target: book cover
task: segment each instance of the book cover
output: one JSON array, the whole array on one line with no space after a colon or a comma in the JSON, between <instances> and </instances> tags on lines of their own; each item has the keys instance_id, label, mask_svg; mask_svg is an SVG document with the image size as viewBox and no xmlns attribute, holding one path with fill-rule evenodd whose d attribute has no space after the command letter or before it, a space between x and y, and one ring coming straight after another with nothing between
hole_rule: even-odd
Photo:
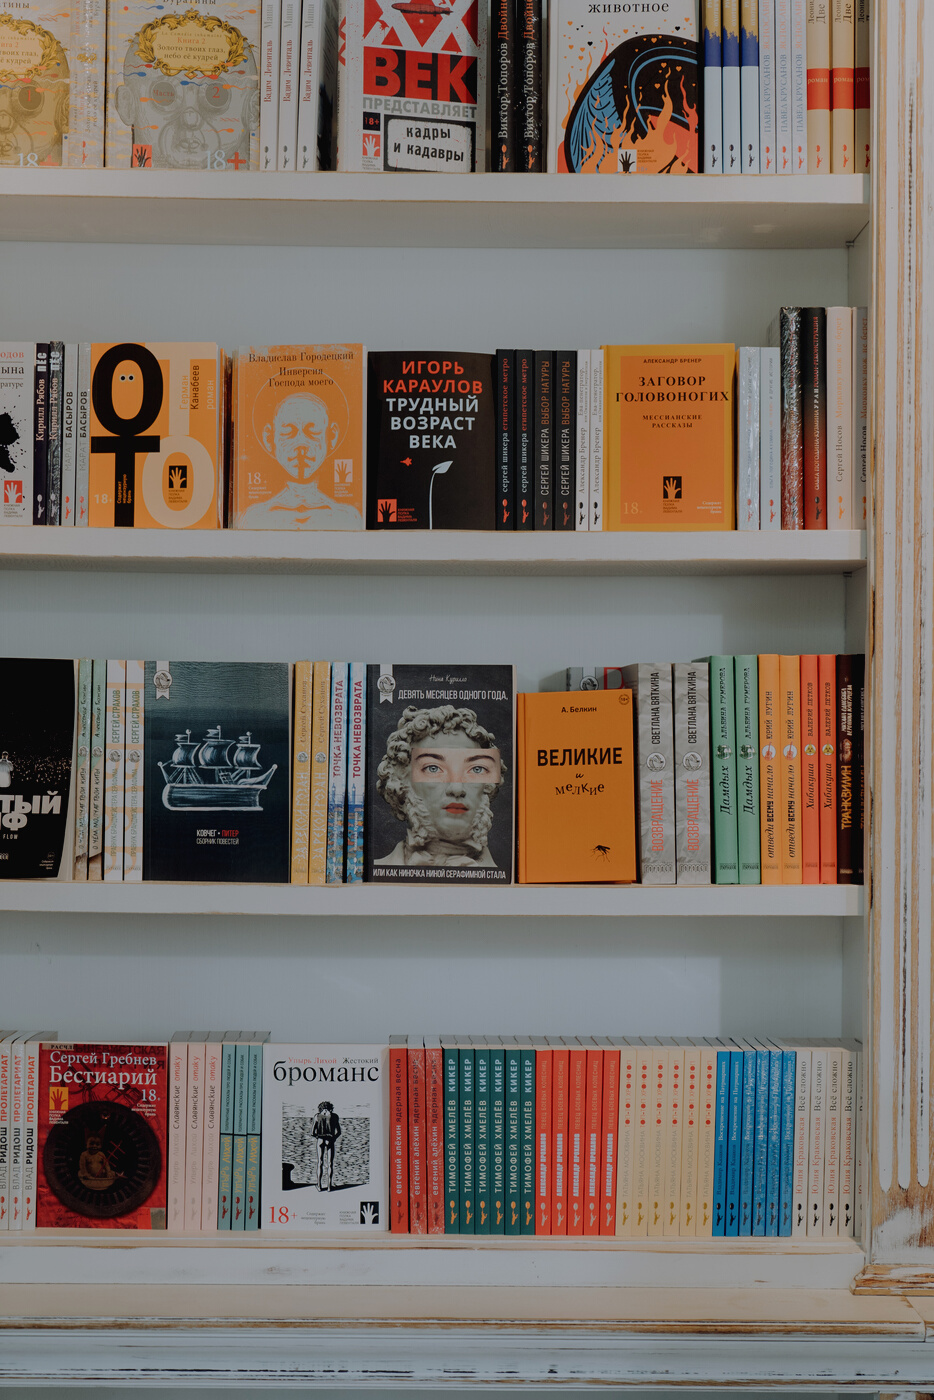
<instances>
[{"instance_id":1,"label":"book cover","mask_svg":"<svg viewBox=\"0 0 934 1400\"><path fill-rule=\"evenodd\" d=\"M855 496L853 439L854 413L852 398L854 383L853 366L854 362L853 341L854 307L827 307L826 312L826 388L827 438L828 528L857 529L854 519Z\"/></svg>"},{"instance_id":2,"label":"book cover","mask_svg":"<svg viewBox=\"0 0 934 1400\"><path fill-rule=\"evenodd\" d=\"M864 883L864 872L866 811L866 744L865 733L866 703L865 658L862 654L854 656L854 698L855 762L854 795L855 819L855 883Z\"/></svg>"},{"instance_id":3,"label":"book cover","mask_svg":"<svg viewBox=\"0 0 934 1400\"><path fill-rule=\"evenodd\" d=\"M231 1227L233 1180L233 1156L234 1106L236 1083L236 1032L226 1032L222 1046L219 1136L217 1231L229 1231Z\"/></svg>"},{"instance_id":4,"label":"book cover","mask_svg":"<svg viewBox=\"0 0 934 1400\"><path fill-rule=\"evenodd\" d=\"M345 883L362 883L364 876L364 819L366 792L365 779L366 729L366 664L352 661L349 668L348 738Z\"/></svg>"},{"instance_id":5,"label":"book cover","mask_svg":"<svg viewBox=\"0 0 934 1400\"><path fill-rule=\"evenodd\" d=\"M219 351L214 343L124 343L92 343L89 490L89 525L181 529L212 529L218 526L218 479L222 475L223 457L219 417ZM176 19L171 15L151 21L154 26ZM200 25L202 17L197 17L182 24Z\"/></svg>"},{"instance_id":6,"label":"book cover","mask_svg":"<svg viewBox=\"0 0 934 1400\"><path fill-rule=\"evenodd\" d=\"M262 171L277 170L279 60L282 0L261 0L261 21L259 59L260 73L259 78L260 100L258 168Z\"/></svg>"},{"instance_id":7,"label":"book cover","mask_svg":"<svg viewBox=\"0 0 934 1400\"><path fill-rule=\"evenodd\" d=\"M514 675L512 666L420 666L383 663L367 667L367 742L366 877L369 882L511 883L514 836L513 811Z\"/></svg>"},{"instance_id":8,"label":"book cover","mask_svg":"<svg viewBox=\"0 0 934 1400\"><path fill-rule=\"evenodd\" d=\"M790 1232L793 1237L803 1237L807 1235L808 1213L808 1171L810 1136L810 1111L812 1054L809 1049L797 1048L795 1056L795 1076L793 1110L793 1159L791 1189L791 1227Z\"/></svg>"},{"instance_id":9,"label":"book cover","mask_svg":"<svg viewBox=\"0 0 934 1400\"><path fill-rule=\"evenodd\" d=\"M769 1131L770 1052L767 1046L756 1041L756 1077L755 1138L753 1184L752 1232L753 1237L764 1237L766 1233L767 1209L767 1186Z\"/></svg>"},{"instance_id":10,"label":"book cover","mask_svg":"<svg viewBox=\"0 0 934 1400\"><path fill-rule=\"evenodd\" d=\"M407 1035L390 1035L388 1049L389 1103L389 1201L390 1219L389 1228L392 1233L409 1234L410 1213L408 1136L409 1132Z\"/></svg>"},{"instance_id":11,"label":"book cover","mask_svg":"<svg viewBox=\"0 0 934 1400\"><path fill-rule=\"evenodd\" d=\"M832 69L831 154L830 173L852 174L855 169L855 49L856 35L855 0L831 0L832 49Z\"/></svg>"},{"instance_id":12,"label":"book cover","mask_svg":"<svg viewBox=\"0 0 934 1400\"><path fill-rule=\"evenodd\" d=\"M741 1047L743 1052L741 1150L740 1175L740 1194L738 1236L751 1236L753 1232L753 1204L755 1180L757 1056L755 1046L742 1040Z\"/></svg>"},{"instance_id":13,"label":"book cover","mask_svg":"<svg viewBox=\"0 0 934 1400\"><path fill-rule=\"evenodd\" d=\"M543 58L547 49L542 0L520 0L516 7L516 45L518 57L518 75L515 83L517 112L516 119L516 169L525 172L541 172L544 168L544 154L545 122L543 80Z\"/></svg>"},{"instance_id":14,"label":"book cover","mask_svg":"<svg viewBox=\"0 0 934 1400\"><path fill-rule=\"evenodd\" d=\"M517 507L516 529L531 530L535 528L534 502L535 489L533 463L534 351L521 349L516 351L515 407L515 460Z\"/></svg>"},{"instance_id":15,"label":"book cover","mask_svg":"<svg viewBox=\"0 0 934 1400\"><path fill-rule=\"evenodd\" d=\"M724 174L742 174L742 127L740 30L741 0L722 0L722 105Z\"/></svg>"},{"instance_id":16,"label":"book cover","mask_svg":"<svg viewBox=\"0 0 934 1400\"><path fill-rule=\"evenodd\" d=\"M407 1048L408 1102L408 1160L409 1200L408 1204L409 1234L427 1234L427 1209L425 1145L426 1129L426 1096L425 1051L422 1045L415 1043Z\"/></svg>"},{"instance_id":17,"label":"book cover","mask_svg":"<svg viewBox=\"0 0 934 1400\"><path fill-rule=\"evenodd\" d=\"M722 45L722 0L702 0L703 37L703 173L723 174Z\"/></svg>"},{"instance_id":18,"label":"book cover","mask_svg":"<svg viewBox=\"0 0 934 1400\"><path fill-rule=\"evenodd\" d=\"M515 372L516 352L512 350L497 350L494 359L495 385L495 455L497 500L496 529L513 531L516 527L516 483L515 460L516 436L515 407ZM505 8L511 10L511 6L504 1Z\"/></svg>"},{"instance_id":19,"label":"book cover","mask_svg":"<svg viewBox=\"0 0 934 1400\"><path fill-rule=\"evenodd\" d=\"M739 884L738 837L738 809L734 657L721 655L709 657L710 677L710 715L713 860L714 882L720 884Z\"/></svg>"},{"instance_id":20,"label":"book cover","mask_svg":"<svg viewBox=\"0 0 934 1400\"><path fill-rule=\"evenodd\" d=\"M777 174L793 174L792 147L792 77L791 12L792 0L775 0L776 102L776 132Z\"/></svg>"},{"instance_id":21,"label":"book cover","mask_svg":"<svg viewBox=\"0 0 934 1400\"><path fill-rule=\"evenodd\" d=\"M73 777L76 722L77 663L69 660L3 659L0 666L0 879L71 878L73 841Z\"/></svg>"},{"instance_id":22,"label":"book cover","mask_svg":"<svg viewBox=\"0 0 934 1400\"><path fill-rule=\"evenodd\" d=\"M494 1038L489 1041L490 1065L490 1196L491 1203L490 1222L490 1234L502 1236L505 1232L506 1204L506 1168L505 1151L506 1129L505 1076L505 1050L501 1040Z\"/></svg>"},{"instance_id":23,"label":"book cover","mask_svg":"<svg viewBox=\"0 0 934 1400\"><path fill-rule=\"evenodd\" d=\"M491 109L491 170L495 172L509 172L517 169L516 50L517 13L513 0L494 0L491 9L489 36L489 80Z\"/></svg>"},{"instance_id":24,"label":"book cover","mask_svg":"<svg viewBox=\"0 0 934 1400\"><path fill-rule=\"evenodd\" d=\"M800 832L802 884L820 884L820 715L818 661L817 655L801 655L800 660L801 770Z\"/></svg>"},{"instance_id":25,"label":"book cover","mask_svg":"<svg viewBox=\"0 0 934 1400\"><path fill-rule=\"evenodd\" d=\"M11 1203L11 1127L12 1105L12 1067L14 1034L0 1032L0 1231L8 1231L11 1227L10 1213Z\"/></svg>"},{"instance_id":26,"label":"book cover","mask_svg":"<svg viewBox=\"0 0 934 1400\"><path fill-rule=\"evenodd\" d=\"M837 883L856 883L857 844L859 828L855 797L856 791L855 782L857 771L857 691L855 685L855 657L848 655L836 655L836 825Z\"/></svg>"},{"instance_id":27,"label":"book cover","mask_svg":"<svg viewBox=\"0 0 934 1400\"><path fill-rule=\"evenodd\" d=\"M812 1071L811 1078L809 1138L807 1176L807 1236L823 1235L824 1227L824 1194L823 1190L825 1163L826 1103L829 1053L826 1049L816 1048L811 1053Z\"/></svg>"},{"instance_id":28,"label":"book cover","mask_svg":"<svg viewBox=\"0 0 934 1400\"><path fill-rule=\"evenodd\" d=\"M349 664L345 662L331 662L331 690L328 783L327 862L326 884L340 884L344 882L344 871L347 773Z\"/></svg>"},{"instance_id":29,"label":"book cover","mask_svg":"<svg viewBox=\"0 0 934 1400\"><path fill-rule=\"evenodd\" d=\"M823 1238L839 1235L839 1205L841 1128L840 1113L843 1048L834 1046L827 1050L825 1157L823 1187Z\"/></svg>"},{"instance_id":30,"label":"book cover","mask_svg":"<svg viewBox=\"0 0 934 1400\"><path fill-rule=\"evenodd\" d=\"M790 1237L792 1230L795 1157L795 1095L797 1076L797 1055L794 1049L782 1048L782 1088L780 1174L779 1222L778 1233L780 1237Z\"/></svg>"},{"instance_id":31,"label":"book cover","mask_svg":"<svg viewBox=\"0 0 934 1400\"><path fill-rule=\"evenodd\" d=\"M801 781L800 668L798 656L781 655L779 659L780 704L779 711L779 788L782 877L783 884L802 884L801 817Z\"/></svg>"},{"instance_id":32,"label":"book cover","mask_svg":"<svg viewBox=\"0 0 934 1400\"><path fill-rule=\"evenodd\" d=\"M528 1235L536 1233L535 1184L536 1080L535 1072L536 1052L528 1037L517 1037L520 1049L520 1234Z\"/></svg>"},{"instance_id":33,"label":"book cover","mask_svg":"<svg viewBox=\"0 0 934 1400\"><path fill-rule=\"evenodd\" d=\"M779 656L772 654L758 656L759 727L760 842L761 884L782 884L782 853L780 799L780 677Z\"/></svg>"},{"instance_id":34,"label":"book cover","mask_svg":"<svg viewBox=\"0 0 934 1400\"><path fill-rule=\"evenodd\" d=\"M584 1232L585 1146L587 1095L586 1070L587 1050L576 1037L565 1037L569 1055L568 1078L567 1186L567 1236L582 1236Z\"/></svg>"},{"instance_id":35,"label":"book cover","mask_svg":"<svg viewBox=\"0 0 934 1400\"><path fill-rule=\"evenodd\" d=\"M838 1232L840 1236L853 1238L855 1221L855 1177L857 1142L858 1042L848 1042L843 1045L840 1081L840 1152Z\"/></svg>"},{"instance_id":36,"label":"book cover","mask_svg":"<svg viewBox=\"0 0 934 1400\"><path fill-rule=\"evenodd\" d=\"M760 173L777 174L776 127L776 98L775 10L773 0L758 0L759 50L759 105Z\"/></svg>"},{"instance_id":37,"label":"book cover","mask_svg":"<svg viewBox=\"0 0 934 1400\"><path fill-rule=\"evenodd\" d=\"M72 3L59 7L46 0L31 0L24 14L17 14L13 5L0 18L0 46L4 59L4 86L9 94L5 108L7 114L6 131L0 166L32 169L67 165L67 146L70 124L70 90L73 82L80 83L77 44L79 38L76 8Z\"/></svg>"},{"instance_id":38,"label":"book cover","mask_svg":"<svg viewBox=\"0 0 934 1400\"><path fill-rule=\"evenodd\" d=\"M312 697L312 662L299 660L293 666L292 798L290 880L294 884L308 884L311 753Z\"/></svg>"},{"instance_id":39,"label":"book cover","mask_svg":"<svg viewBox=\"0 0 934 1400\"><path fill-rule=\"evenodd\" d=\"M379 1045L328 1045L266 1044L263 1048L262 1119L262 1230L291 1232L383 1232L389 1230L387 1188L390 1174L387 1152L388 1090L387 1049Z\"/></svg>"},{"instance_id":40,"label":"book cover","mask_svg":"<svg viewBox=\"0 0 934 1400\"><path fill-rule=\"evenodd\" d=\"M604 347L606 362L605 414L606 434L606 530L731 530L734 526L734 407L735 347L731 344L639 345Z\"/></svg>"},{"instance_id":41,"label":"book cover","mask_svg":"<svg viewBox=\"0 0 934 1400\"><path fill-rule=\"evenodd\" d=\"M144 829L143 878L147 880L289 883L290 807L289 783L291 679L288 663L147 661L145 666Z\"/></svg>"},{"instance_id":42,"label":"book cover","mask_svg":"<svg viewBox=\"0 0 934 1400\"><path fill-rule=\"evenodd\" d=\"M717 1049L716 1055L714 1113L713 1202L712 1235L716 1237L725 1236L727 1219L727 1169L729 1137L730 1083L730 1050Z\"/></svg>"},{"instance_id":43,"label":"book cover","mask_svg":"<svg viewBox=\"0 0 934 1400\"><path fill-rule=\"evenodd\" d=\"M489 1234L491 1229L492 1202L491 1198L492 1184L490 1047L483 1038L472 1038L474 1049L474 1078L475 1098L474 1121L475 1234Z\"/></svg>"},{"instance_id":44,"label":"book cover","mask_svg":"<svg viewBox=\"0 0 934 1400\"><path fill-rule=\"evenodd\" d=\"M76 415L76 458L75 525L87 528L89 507L90 405L90 343L81 342L78 352L78 381Z\"/></svg>"},{"instance_id":45,"label":"book cover","mask_svg":"<svg viewBox=\"0 0 934 1400\"><path fill-rule=\"evenodd\" d=\"M782 307L780 314L781 395L781 474L782 492L781 529L805 529L805 485L802 327L803 309L796 307Z\"/></svg>"},{"instance_id":46,"label":"book cover","mask_svg":"<svg viewBox=\"0 0 934 1400\"><path fill-rule=\"evenodd\" d=\"M23 1231L23 1167L24 1105L25 1035L21 1033L13 1036L10 1046L10 1108L9 1159L9 1231Z\"/></svg>"},{"instance_id":47,"label":"book cover","mask_svg":"<svg viewBox=\"0 0 934 1400\"><path fill-rule=\"evenodd\" d=\"M202 170L247 170L259 168L259 98L260 6L245 0L228 0L209 8L205 0L168 0L157 14L142 0L132 0L125 5L109 7L107 31L107 97L105 165L137 169Z\"/></svg>"},{"instance_id":48,"label":"book cover","mask_svg":"<svg viewBox=\"0 0 934 1400\"><path fill-rule=\"evenodd\" d=\"M555 385L552 442L553 447L554 506L553 511L554 529L564 531L575 530L576 482L577 476L576 455L577 352L572 350L555 351Z\"/></svg>"},{"instance_id":49,"label":"book cover","mask_svg":"<svg viewBox=\"0 0 934 1400\"><path fill-rule=\"evenodd\" d=\"M802 310L801 322L802 408L805 529L827 529L827 343L826 312L823 307L809 307Z\"/></svg>"},{"instance_id":50,"label":"book cover","mask_svg":"<svg viewBox=\"0 0 934 1400\"><path fill-rule=\"evenodd\" d=\"M737 379L736 402L737 420L736 443L736 528L740 530L758 530L760 526L760 354L758 347L740 347L737 351Z\"/></svg>"},{"instance_id":51,"label":"book cover","mask_svg":"<svg viewBox=\"0 0 934 1400\"><path fill-rule=\"evenodd\" d=\"M590 421L591 373L591 350L581 349L576 352L577 358L576 443L576 491L575 530L580 531L589 531L590 475L590 452L591 444Z\"/></svg>"},{"instance_id":52,"label":"book cover","mask_svg":"<svg viewBox=\"0 0 934 1400\"><path fill-rule=\"evenodd\" d=\"M621 681L631 692L634 711L634 765L636 776L636 803L639 826L639 877L642 884L674 884L676 880L676 787L672 668L669 663L636 663L619 668ZM619 691L616 702L626 707Z\"/></svg>"},{"instance_id":53,"label":"book cover","mask_svg":"<svg viewBox=\"0 0 934 1400\"><path fill-rule=\"evenodd\" d=\"M831 33L829 7L830 0L807 0L806 36L808 172L812 174L825 174L830 172L831 104Z\"/></svg>"},{"instance_id":54,"label":"book cover","mask_svg":"<svg viewBox=\"0 0 934 1400\"><path fill-rule=\"evenodd\" d=\"M362 530L365 495L365 347L359 344L241 346L236 357L236 386L233 408L233 529Z\"/></svg>"},{"instance_id":55,"label":"book cover","mask_svg":"<svg viewBox=\"0 0 934 1400\"><path fill-rule=\"evenodd\" d=\"M759 0L741 0L740 15L740 64L741 130L742 138L741 170L743 174L760 174L760 71Z\"/></svg>"},{"instance_id":56,"label":"book cover","mask_svg":"<svg viewBox=\"0 0 934 1400\"><path fill-rule=\"evenodd\" d=\"M568 1201L569 1049L561 1038L547 1038L552 1048L552 1072L553 1086L552 1109L552 1157L553 1163L551 1209L551 1235L567 1236Z\"/></svg>"},{"instance_id":57,"label":"book cover","mask_svg":"<svg viewBox=\"0 0 934 1400\"><path fill-rule=\"evenodd\" d=\"M281 0L278 87L277 148L276 170L281 171L295 171L298 115L300 43L302 0Z\"/></svg>"},{"instance_id":58,"label":"book cover","mask_svg":"<svg viewBox=\"0 0 934 1400\"><path fill-rule=\"evenodd\" d=\"M710 784L709 671L706 663L676 662L671 666L673 685L675 824L676 879L679 884L711 884L711 859Z\"/></svg>"},{"instance_id":59,"label":"book cover","mask_svg":"<svg viewBox=\"0 0 934 1400\"><path fill-rule=\"evenodd\" d=\"M554 530L555 484L554 459L555 355L553 351L535 351L534 357L533 407L532 424L533 452L533 485L535 530Z\"/></svg>"},{"instance_id":60,"label":"book cover","mask_svg":"<svg viewBox=\"0 0 934 1400\"><path fill-rule=\"evenodd\" d=\"M325 885L327 875L328 775L330 720L330 689L331 685L330 662L315 661L313 668L313 708L311 744L310 807L309 830L308 884Z\"/></svg>"},{"instance_id":61,"label":"book cover","mask_svg":"<svg viewBox=\"0 0 934 1400\"><path fill-rule=\"evenodd\" d=\"M443 1234L445 1226L444 1215L444 1123L443 1062L440 1040L436 1037L425 1037L426 1075L426 1178L428 1234Z\"/></svg>"},{"instance_id":62,"label":"book cover","mask_svg":"<svg viewBox=\"0 0 934 1400\"><path fill-rule=\"evenodd\" d=\"M167 1046L163 1044L42 1044L39 1057L38 1178L37 1226L138 1230L165 1230L166 1221Z\"/></svg>"},{"instance_id":63,"label":"book cover","mask_svg":"<svg viewBox=\"0 0 934 1400\"><path fill-rule=\"evenodd\" d=\"M0 525L27 525L33 523L34 482L33 477L36 344L22 342L1 342L0 347L0 479L3 491L0 507Z\"/></svg>"},{"instance_id":64,"label":"book cover","mask_svg":"<svg viewBox=\"0 0 934 1400\"><path fill-rule=\"evenodd\" d=\"M760 834L760 798L758 736L759 724L758 657L753 654L734 656L737 792L737 824L739 884L761 884Z\"/></svg>"}]
</instances>

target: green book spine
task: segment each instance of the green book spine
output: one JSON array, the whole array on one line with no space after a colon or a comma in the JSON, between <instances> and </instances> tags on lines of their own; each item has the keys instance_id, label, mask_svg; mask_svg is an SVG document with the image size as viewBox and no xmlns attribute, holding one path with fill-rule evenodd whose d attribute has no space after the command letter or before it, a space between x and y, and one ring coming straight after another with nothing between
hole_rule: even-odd
<instances>
[{"instance_id":1,"label":"green book spine","mask_svg":"<svg viewBox=\"0 0 934 1400\"><path fill-rule=\"evenodd\" d=\"M459 1089L459 1119L460 1209L462 1233L475 1233L475 1209L476 1205L475 1188L475 1050L461 1047L458 1051L460 1080Z\"/></svg>"},{"instance_id":2,"label":"green book spine","mask_svg":"<svg viewBox=\"0 0 934 1400\"><path fill-rule=\"evenodd\" d=\"M238 1134L233 1137L232 1198L231 1223L230 1227L232 1231L243 1231L245 1227L245 1212L247 1139L245 1135Z\"/></svg>"},{"instance_id":3,"label":"green book spine","mask_svg":"<svg viewBox=\"0 0 934 1400\"><path fill-rule=\"evenodd\" d=\"M521 1141L520 1152L521 1188L520 1219L520 1234L535 1234L535 1049L522 1047L520 1069L521 1081L520 1126Z\"/></svg>"},{"instance_id":4,"label":"green book spine","mask_svg":"<svg viewBox=\"0 0 934 1400\"><path fill-rule=\"evenodd\" d=\"M246 1113L246 1135L260 1135L262 1120L262 1088L263 1044L253 1043L248 1046L248 1079Z\"/></svg>"},{"instance_id":5,"label":"green book spine","mask_svg":"<svg viewBox=\"0 0 934 1400\"><path fill-rule=\"evenodd\" d=\"M505 1049L505 1164L506 1210L504 1229L505 1235L516 1235L520 1233L521 1215L521 1156L520 1123L521 1085L521 1053L519 1048L507 1045Z\"/></svg>"},{"instance_id":6,"label":"green book spine","mask_svg":"<svg viewBox=\"0 0 934 1400\"><path fill-rule=\"evenodd\" d=\"M760 857L759 757L758 746L758 658L755 654L734 657L735 675L735 700L738 819L739 884L759 884L761 880Z\"/></svg>"},{"instance_id":7,"label":"green book spine","mask_svg":"<svg viewBox=\"0 0 934 1400\"><path fill-rule=\"evenodd\" d=\"M490 1049L478 1046L474 1050L475 1058L475 1197L476 1202L475 1221L475 1234L489 1234L491 1229L490 1164Z\"/></svg>"},{"instance_id":8,"label":"green book spine","mask_svg":"<svg viewBox=\"0 0 934 1400\"><path fill-rule=\"evenodd\" d=\"M234 1132L234 1108L235 1062L236 1047L233 1042L224 1041L222 1051L221 1091L220 1133L230 1135Z\"/></svg>"},{"instance_id":9,"label":"green book spine","mask_svg":"<svg viewBox=\"0 0 934 1400\"><path fill-rule=\"evenodd\" d=\"M260 1187L261 1135L250 1133L246 1139L245 1213L244 1226L245 1231L255 1231L260 1229Z\"/></svg>"},{"instance_id":10,"label":"green book spine","mask_svg":"<svg viewBox=\"0 0 934 1400\"><path fill-rule=\"evenodd\" d=\"M233 1132L238 1135L247 1135L247 1109L249 1094L249 1044L244 1042L236 1042L234 1047L236 1058L234 1092L234 1117Z\"/></svg>"},{"instance_id":11,"label":"green book spine","mask_svg":"<svg viewBox=\"0 0 934 1400\"><path fill-rule=\"evenodd\" d=\"M444 1045L442 1049L443 1059L444 1129L445 1215L445 1233L461 1233L458 1144L458 1087L459 1077L458 1050L451 1045Z\"/></svg>"},{"instance_id":12,"label":"green book spine","mask_svg":"<svg viewBox=\"0 0 934 1400\"><path fill-rule=\"evenodd\" d=\"M490 1048L490 1190L491 1206L490 1231L501 1236L504 1232L505 1216L505 1054L501 1045Z\"/></svg>"},{"instance_id":13,"label":"green book spine","mask_svg":"<svg viewBox=\"0 0 934 1400\"><path fill-rule=\"evenodd\" d=\"M738 884L738 850L734 665L732 656L710 656L711 787L713 816L714 882L722 884Z\"/></svg>"},{"instance_id":14,"label":"green book spine","mask_svg":"<svg viewBox=\"0 0 934 1400\"><path fill-rule=\"evenodd\" d=\"M232 1167L233 1151L233 1136L228 1133L223 1133L219 1140L218 1216L218 1230L229 1231L231 1227Z\"/></svg>"}]
</instances>

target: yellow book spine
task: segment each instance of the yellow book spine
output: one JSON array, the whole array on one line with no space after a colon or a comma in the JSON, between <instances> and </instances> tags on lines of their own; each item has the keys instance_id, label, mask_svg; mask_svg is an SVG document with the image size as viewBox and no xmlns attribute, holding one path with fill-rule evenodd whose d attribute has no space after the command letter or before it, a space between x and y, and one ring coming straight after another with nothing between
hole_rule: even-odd
<instances>
[{"instance_id":1,"label":"yellow book spine","mask_svg":"<svg viewBox=\"0 0 934 1400\"><path fill-rule=\"evenodd\" d=\"M781 656L779 665L780 673L780 788L782 882L786 884L802 884L801 825L800 689L800 660L798 656Z\"/></svg>"},{"instance_id":2,"label":"yellow book spine","mask_svg":"<svg viewBox=\"0 0 934 1400\"><path fill-rule=\"evenodd\" d=\"M328 765L330 726L330 662L315 662L313 668L313 714L311 736L310 813L309 831L308 884L323 886L326 882L327 850L327 825Z\"/></svg>"},{"instance_id":3,"label":"yellow book spine","mask_svg":"<svg viewBox=\"0 0 934 1400\"><path fill-rule=\"evenodd\" d=\"M637 1099L638 1069L636 1048L623 1045L621 1050L618 1150L617 1169L616 1237L631 1238L633 1215L633 1165Z\"/></svg>"},{"instance_id":4,"label":"yellow book spine","mask_svg":"<svg viewBox=\"0 0 934 1400\"><path fill-rule=\"evenodd\" d=\"M665 1134L665 1188L663 1230L664 1235L671 1237L680 1235L680 1209L682 1152L684 1143L683 1124L685 1065L686 1056L683 1047L670 1047L668 1054L668 1109Z\"/></svg>"},{"instance_id":5,"label":"yellow book spine","mask_svg":"<svg viewBox=\"0 0 934 1400\"><path fill-rule=\"evenodd\" d=\"M661 1237L664 1232L665 1204L665 1138L669 1104L668 1062L669 1050L659 1047L652 1050L651 1068L648 1159L649 1163L649 1177L647 1233L649 1237Z\"/></svg>"},{"instance_id":6,"label":"yellow book spine","mask_svg":"<svg viewBox=\"0 0 934 1400\"><path fill-rule=\"evenodd\" d=\"M759 716L760 786L761 884L782 884L782 868L779 814L780 795L779 788L779 659L777 655L759 655Z\"/></svg>"},{"instance_id":7,"label":"yellow book spine","mask_svg":"<svg viewBox=\"0 0 934 1400\"><path fill-rule=\"evenodd\" d=\"M312 720L312 663L308 661L295 662L293 670L293 740L291 850L290 881L295 884L308 884Z\"/></svg>"},{"instance_id":8,"label":"yellow book spine","mask_svg":"<svg viewBox=\"0 0 934 1400\"><path fill-rule=\"evenodd\" d=\"M715 1145L716 1133L716 1073L717 1051L712 1049L703 1049L700 1053L700 1083L696 1223L695 1233L697 1237L712 1238Z\"/></svg>"},{"instance_id":9,"label":"yellow book spine","mask_svg":"<svg viewBox=\"0 0 934 1400\"><path fill-rule=\"evenodd\" d=\"M697 1232L697 1202L699 1123L702 1093L701 1072L701 1053L698 1047L689 1045L683 1049L683 1085L682 1090L683 1110L682 1115L680 1204L678 1233L682 1236L694 1236Z\"/></svg>"},{"instance_id":10,"label":"yellow book spine","mask_svg":"<svg viewBox=\"0 0 934 1400\"><path fill-rule=\"evenodd\" d=\"M649 1200L649 1120L652 1101L652 1051L645 1048L638 1051L636 1089L631 1228L631 1234L635 1237L646 1237L648 1232Z\"/></svg>"}]
</instances>

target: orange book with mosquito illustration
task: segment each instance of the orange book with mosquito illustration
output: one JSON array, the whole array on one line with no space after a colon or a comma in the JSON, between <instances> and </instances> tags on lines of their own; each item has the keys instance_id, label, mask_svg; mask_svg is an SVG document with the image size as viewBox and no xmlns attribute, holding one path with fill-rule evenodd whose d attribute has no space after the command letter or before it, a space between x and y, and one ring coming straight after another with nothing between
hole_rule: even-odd
<instances>
[{"instance_id":1,"label":"orange book with mosquito illustration","mask_svg":"<svg viewBox=\"0 0 934 1400\"><path fill-rule=\"evenodd\" d=\"M722 344L604 346L604 530L733 530L735 522L734 451L735 346Z\"/></svg>"}]
</instances>

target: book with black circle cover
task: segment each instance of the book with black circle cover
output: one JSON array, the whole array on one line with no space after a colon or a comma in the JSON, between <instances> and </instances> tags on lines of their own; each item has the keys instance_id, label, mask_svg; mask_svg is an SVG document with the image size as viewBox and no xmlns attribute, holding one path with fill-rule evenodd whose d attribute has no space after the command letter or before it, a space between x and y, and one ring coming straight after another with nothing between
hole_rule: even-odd
<instances>
[{"instance_id":1,"label":"book with black circle cover","mask_svg":"<svg viewBox=\"0 0 934 1400\"><path fill-rule=\"evenodd\" d=\"M70 875L70 854L73 842L73 808L72 795L75 739L77 663L71 660L1 659L0 664L0 879L64 878ZM70 852L63 864L63 851Z\"/></svg>"}]
</instances>

